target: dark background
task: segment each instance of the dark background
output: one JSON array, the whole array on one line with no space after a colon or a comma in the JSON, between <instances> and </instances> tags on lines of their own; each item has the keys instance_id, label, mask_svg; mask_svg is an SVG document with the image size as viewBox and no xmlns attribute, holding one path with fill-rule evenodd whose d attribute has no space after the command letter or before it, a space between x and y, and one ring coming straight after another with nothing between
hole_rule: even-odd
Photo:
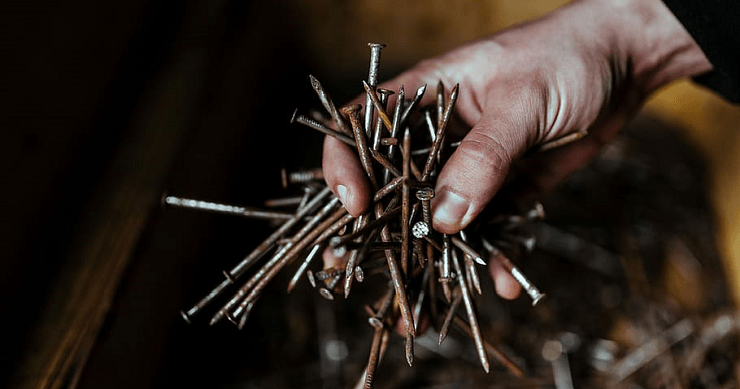
<instances>
[{"instance_id":1,"label":"dark background","mask_svg":"<svg viewBox=\"0 0 740 389\"><path fill-rule=\"evenodd\" d=\"M105 228L105 220L95 220L96 205L121 192L115 176L130 171L159 171L150 181L137 183L146 190L132 191L146 222L140 227L113 233L134 235L129 246L109 249L131 252L118 278L120 285L83 373L79 378L79 387L191 387L210 381L209 388L232 380L235 364L247 369L262 369L270 358L258 351L280 328L250 336L239 336L235 331L185 325L177 311L194 303L221 280L220 270L232 266L269 232L266 223L180 210L162 210L158 204L159 193L246 205L257 205L270 196L281 195L279 168L294 169L319 166L321 136L306 128L288 124L294 108L319 107L307 78L317 60L304 50L281 2L190 1L62 2L29 1L3 5L0 17L0 69L2 145L2 232L0 242L0 318L5 336L2 379L27 388L37 378L20 363L33 354L34 329L47 307L45 301L79 245L93 244L81 230ZM162 148L148 146L154 158L142 161L136 151L143 137L155 136L161 131ZM338 87L345 75L336 72L320 78L340 101L350 93Z\"/></svg>"}]
</instances>

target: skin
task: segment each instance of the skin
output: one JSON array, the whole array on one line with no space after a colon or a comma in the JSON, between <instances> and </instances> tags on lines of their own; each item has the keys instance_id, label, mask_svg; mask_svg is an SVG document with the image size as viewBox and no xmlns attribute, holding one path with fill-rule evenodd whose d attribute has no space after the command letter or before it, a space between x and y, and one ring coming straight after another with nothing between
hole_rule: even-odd
<instances>
[{"instance_id":1,"label":"skin","mask_svg":"<svg viewBox=\"0 0 740 389\"><path fill-rule=\"evenodd\" d=\"M530 148L579 130L587 129L589 136L560 149L544 154L516 173L527 178L521 184L533 198L553 189L568 175L588 162L633 116L652 92L673 80L712 71L712 65L678 20L660 0L581 0L572 2L542 18L467 44L438 57L428 59L379 86L396 90L402 85L409 92L426 83L432 89L440 79L447 88L459 83L461 88L455 110L468 132L437 178L436 195L432 202L433 226L437 231L452 234L467 226L493 198L512 169L512 165ZM324 143L323 166L325 180L352 215L358 216L368 209L371 195L370 186L354 151L340 141L327 136ZM490 271L500 296L511 300L519 295L520 287L506 271L492 261ZM431 103L435 93L427 93L423 104ZM365 104L363 94L349 104Z\"/></svg>"}]
</instances>

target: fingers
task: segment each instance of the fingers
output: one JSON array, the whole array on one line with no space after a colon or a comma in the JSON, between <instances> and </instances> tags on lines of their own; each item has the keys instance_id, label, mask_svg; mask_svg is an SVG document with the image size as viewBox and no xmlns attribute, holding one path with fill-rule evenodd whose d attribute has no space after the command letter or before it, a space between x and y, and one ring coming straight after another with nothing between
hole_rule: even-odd
<instances>
[{"instance_id":1,"label":"fingers","mask_svg":"<svg viewBox=\"0 0 740 389\"><path fill-rule=\"evenodd\" d=\"M496 292L500 297L511 300L515 299L521 294L521 287L512 276L499 262L494 260L494 261L489 262L489 272L494 282Z\"/></svg>"},{"instance_id":2,"label":"fingers","mask_svg":"<svg viewBox=\"0 0 740 389\"><path fill-rule=\"evenodd\" d=\"M581 168L597 156L604 146L611 141L633 116L640 104L639 102L628 102L609 116L598 121L591 126L586 137L567 145L541 153L534 154L526 158L516 173L516 177L507 185L507 190L510 195L525 203L537 199L556 188L573 173Z\"/></svg>"},{"instance_id":3,"label":"fingers","mask_svg":"<svg viewBox=\"0 0 740 389\"><path fill-rule=\"evenodd\" d=\"M371 191L363 169L356 155L356 151L349 146L334 138L326 136L324 142L322 164L324 168L324 178L328 186L340 200L350 214L357 217L368 209L370 202Z\"/></svg>"},{"instance_id":4,"label":"fingers","mask_svg":"<svg viewBox=\"0 0 740 389\"><path fill-rule=\"evenodd\" d=\"M349 256L348 254L341 256L337 256L335 255L332 247L326 247L322 253L323 265L323 270L334 268L343 268L346 266L347 260Z\"/></svg>"},{"instance_id":5,"label":"fingers","mask_svg":"<svg viewBox=\"0 0 740 389\"><path fill-rule=\"evenodd\" d=\"M436 195L432 203L433 225L436 230L449 234L456 233L469 224L483 209L502 185L513 160L524 152L528 144L527 130L532 128L525 120L518 121L513 119L522 117L520 107L511 106L485 114L462 141L460 145L445 164L439 175L436 186Z\"/></svg>"},{"instance_id":6,"label":"fingers","mask_svg":"<svg viewBox=\"0 0 740 389\"><path fill-rule=\"evenodd\" d=\"M357 156L357 152L349 146L331 137L326 136L324 142L322 162L324 177L327 184L337 196L350 214L356 217L367 211L372 195L367 176ZM385 88L397 91L402 85L407 91L407 98L413 98L418 89L425 85L425 79L431 79L431 73L418 67L402 74L397 77L378 86L380 88ZM365 104L365 94L361 94L348 103L343 105ZM434 99L433 93L425 93L419 105L426 104ZM395 103L395 96L391 95L387 107L392 107Z\"/></svg>"}]
</instances>

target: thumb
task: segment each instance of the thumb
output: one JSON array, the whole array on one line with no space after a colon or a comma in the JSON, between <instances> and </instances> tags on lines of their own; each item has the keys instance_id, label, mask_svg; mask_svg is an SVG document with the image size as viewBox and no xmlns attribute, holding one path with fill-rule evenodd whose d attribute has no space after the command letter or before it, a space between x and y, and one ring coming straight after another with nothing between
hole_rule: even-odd
<instances>
[{"instance_id":1,"label":"thumb","mask_svg":"<svg viewBox=\"0 0 740 389\"><path fill-rule=\"evenodd\" d=\"M533 128L521 114L524 110L500 109L484 110L484 114L462 141L457 149L445 164L438 177L432 207L434 228L442 233L453 234L467 226L483 209L502 185L514 159L523 154L529 144L527 130Z\"/></svg>"}]
</instances>

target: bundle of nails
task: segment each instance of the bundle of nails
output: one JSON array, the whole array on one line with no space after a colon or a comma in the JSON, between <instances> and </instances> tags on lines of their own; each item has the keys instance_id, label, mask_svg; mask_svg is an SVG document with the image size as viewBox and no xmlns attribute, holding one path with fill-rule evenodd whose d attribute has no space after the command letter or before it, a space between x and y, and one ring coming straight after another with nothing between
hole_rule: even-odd
<instances>
[{"instance_id":1,"label":"bundle of nails","mask_svg":"<svg viewBox=\"0 0 740 389\"><path fill-rule=\"evenodd\" d=\"M430 202L434 195L435 178L450 151L456 147L445 135L458 95L459 84L447 92L441 82L437 86L436 105L420 106L427 85L419 86L413 98L406 99L403 85L396 91L376 88L381 44L369 44L371 55L369 77L363 84L366 94L366 105L350 105L338 110L318 80L311 75L310 81L329 117L299 115L297 109L291 120L335 137L354 148L374 191L372 209L359 217L351 216L323 181L320 169L283 175L284 186L301 183L306 188L304 196L270 201L271 206L296 205L293 213L244 207L166 196L163 201L168 205L282 221L281 225L239 263L224 273L225 279L191 308L180 313L187 322L233 286L237 290L210 320L212 325L225 318L242 329L260 295L279 272L294 268L287 288L290 292L304 276L327 299L333 300L337 291L348 297L355 282L362 282L368 276L387 277L386 289L375 305L365 305L374 334L367 364L360 380L361 386L370 387L393 328L402 328L405 338L406 361L411 365L414 357L413 345L424 306L439 333L439 343L443 342L452 325L472 338L483 370L490 371L489 354L516 376L524 376L523 370L501 351L483 339L476 312L475 295L482 294L478 266L486 266L488 261L498 261L524 289L535 306L544 296L499 248L499 243L519 244L531 249L533 242L510 232L544 216L540 204L523 213L501 214L485 222L509 233L489 237L472 228L453 235L438 233L431 228ZM321 261L322 253L328 249L343 259L342 266L313 271L309 267ZM395 107L387 107L388 97L396 93ZM248 272L257 263L257 271ZM457 313L461 304L464 312Z\"/></svg>"}]
</instances>

